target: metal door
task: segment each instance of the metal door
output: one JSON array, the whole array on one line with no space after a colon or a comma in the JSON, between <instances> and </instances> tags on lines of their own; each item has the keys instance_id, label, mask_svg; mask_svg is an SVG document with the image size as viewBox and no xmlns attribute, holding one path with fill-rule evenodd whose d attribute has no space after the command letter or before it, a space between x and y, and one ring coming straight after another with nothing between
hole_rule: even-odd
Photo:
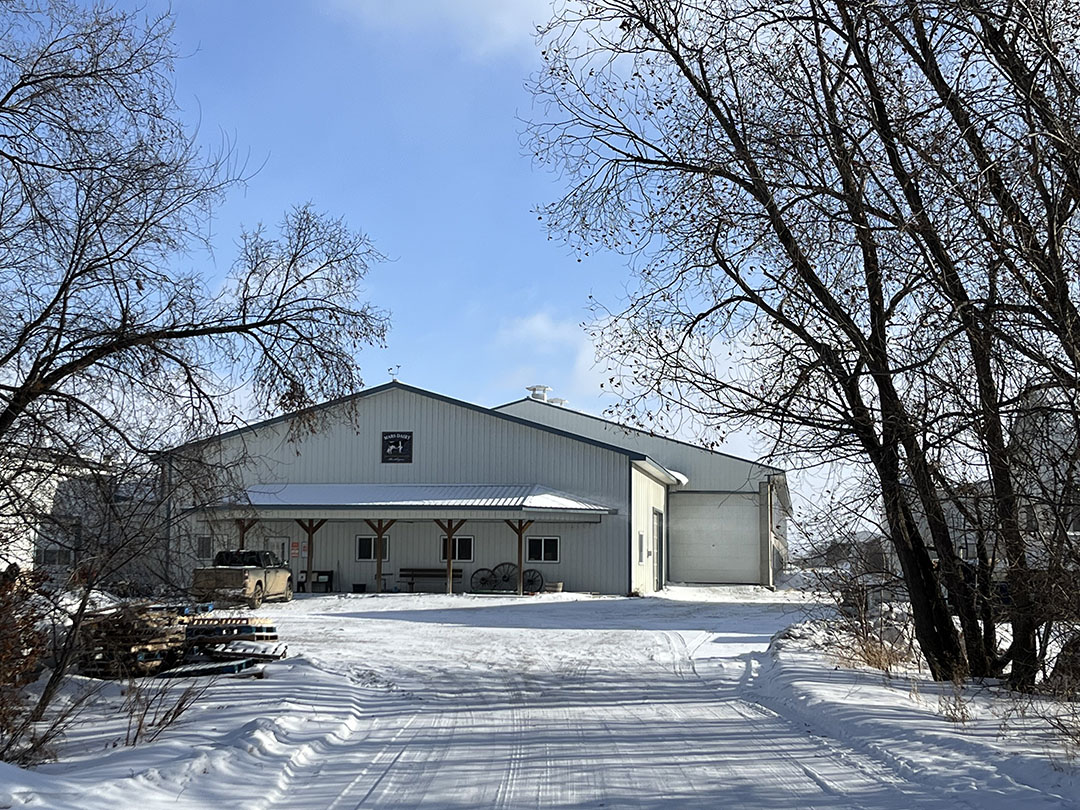
<instances>
[{"instance_id":1,"label":"metal door","mask_svg":"<svg viewBox=\"0 0 1080 810\"><path fill-rule=\"evenodd\" d=\"M664 583L664 517L663 512L653 509L652 544L654 549L653 560L653 573L654 589L658 591L662 590Z\"/></svg>"}]
</instances>

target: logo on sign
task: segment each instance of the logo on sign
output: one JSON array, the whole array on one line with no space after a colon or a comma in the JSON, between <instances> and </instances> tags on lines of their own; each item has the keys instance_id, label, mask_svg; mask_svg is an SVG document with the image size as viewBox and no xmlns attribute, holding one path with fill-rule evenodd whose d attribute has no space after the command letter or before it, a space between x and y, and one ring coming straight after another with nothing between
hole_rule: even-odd
<instances>
[{"instance_id":1,"label":"logo on sign","mask_svg":"<svg viewBox=\"0 0 1080 810\"><path fill-rule=\"evenodd\" d=\"M413 459L413 432L382 432L382 463L411 463Z\"/></svg>"}]
</instances>

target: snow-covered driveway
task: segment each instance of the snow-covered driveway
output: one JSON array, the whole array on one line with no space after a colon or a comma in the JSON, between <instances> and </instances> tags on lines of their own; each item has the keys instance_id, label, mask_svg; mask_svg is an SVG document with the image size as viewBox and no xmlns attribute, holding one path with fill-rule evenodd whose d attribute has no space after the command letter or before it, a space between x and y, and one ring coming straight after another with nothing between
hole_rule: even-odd
<instances>
[{"instance_id":1,"label":"snow-covered driveway","mask_svg":"<svg viewBox=\"0 0 1080 810\"><path fill-rule=\"evenodd\" d=\"M37 771L30 792L13 791L12 804L28 799L55 807L444 808L791 808L1034 807L1060 807L1063 799L995 773L986 785L959 760L955 784L843 741L760 688L759 669L770 666L764 652L773 633L801 618L798 605L768 592L732 589L701 602L686 590L678 598L594 599L566 594L524 600L442 596L312 597L265 608L295 656L268 668L266 681L217 681L197 709L150 746L101 750L102 727L73 739L66 761Z\"/></svg>"},{"instance_id":2,"label":"snow-covered driveway","mask_svg":"<svg viewBox=\"0 0 1080 810\"><path fill-rule=\"evenodd\" d=\"M595 600L571 602L476 600L469 606L445 609L442 598L428 597L429 603L394 609L394 599L353 603L358 609L291 617L281 625L303 640L302 649L322 666L358 680L386 680L404 691L397 703L322 743L316 757L291 771L273 799L294 807L299 796L311 807L449 808L774 806L895 806L899 779L809 737L805 729L739 697L750 666L743 653L763 649L772 633L796 619L790 604L707 606L658 600ZM710 657L700 673L692 654L708 644ZM728 614L729 628L717 626L720 614Z\"/></svg>"}]
</instances>

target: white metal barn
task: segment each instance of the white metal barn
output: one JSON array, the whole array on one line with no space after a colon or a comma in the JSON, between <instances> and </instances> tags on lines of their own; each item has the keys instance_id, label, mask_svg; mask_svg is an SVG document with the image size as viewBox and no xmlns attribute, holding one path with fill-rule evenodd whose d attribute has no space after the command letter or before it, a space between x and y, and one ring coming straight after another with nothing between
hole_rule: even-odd
<instances>
[{"instance_id":1,"label":"white metal barn","mask_svg":"<svg viewBox=\"0 0 1080 810\"><path fill-rule=\"evenodd\" d=\"M394 381L320 407L317 431L293 431L295 413L221 435L203 446L236 468L244 498L191 514L186 529L201 560L238 545L271 548L290 562L298 583L308 567L332 576L332 590L446 590L446 571L451 569L454 590L467 590L474 571L508 562L539 570L546 582L563 582L565 589L615 594L655 592L667 581L769 583L786 552L780 501L787 501L783 471L624 428L545 402L528 399L491 410Z\"/></svg>"},{"instance_id":2,"label":"white metal barn","mask_svg":"<svg viewBox=\"0 0 1080 810\"><path fill-rule=\"evenodd\" d=\"M683 442L637 430L560 406L560 400L548 401L543 387L536 386L532 396L498 407L496 410L573 433L583 437L637 450L674 472L681 480L667 489L668 555L665 568L666 581L692 583L755 583L773 586L776 572L787 562L786 520L791 508L785 473L780 469Z\"/></svg>"}]
</instances>

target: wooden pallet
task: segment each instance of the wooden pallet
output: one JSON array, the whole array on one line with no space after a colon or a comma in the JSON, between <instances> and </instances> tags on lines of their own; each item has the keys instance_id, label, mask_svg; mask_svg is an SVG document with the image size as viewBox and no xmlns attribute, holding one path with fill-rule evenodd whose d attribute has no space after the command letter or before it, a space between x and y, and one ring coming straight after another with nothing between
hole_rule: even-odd
<instances>
[{"instance_id":1,"label":"wooden pallet","mask_svg":"<svg viewBox=\"0 0 1080 810\"><path fill-rule=\"evenodd\" d=\"M152 611L146 603L124 603L105 610L92 612L85 616L79 630L79 671L89 676L110 679L151 674L171 658L180 658L187 638L185 628L176 622L176 616L166 611Z\"/></svg>"},{"instance_id":2,"label":"wooden pallet","mask_svg":"<svg viewBox=\"0 0 1080 810\"><path fill-rule=\"evenodd\" d=\"M274 626L254 626L238 625L229 627L212 627L190 628L186 640L188 645L213 643L217 641L278 641L278 635Z\"/></svg>"},{"instance_id":3,"label":"wooden pallet","mask_svg":"<svg viewBox=\"0 0 1080 810\"><path fill-rule=\"evenodd\" d=\"M231 641L219 646L208 647L204 652L209 657L222 660L233 660L245 658L251 658L258 661L264 661L279 660L287 656L287 645L277 644L272 645L246 642L242 641Z\"/></svg>"},{"instance_id":4,"label":"wooden pallet","mask_svg":"<svg viewBox=\"0 0 1080 810\"><path fill-rule=\"evenodd\" d=\"M277 627L268 619L245 616L213 617L201 613L202 605L184 606L183 614L171 606L127 603L87 615L80 633L79 671L92 677L111 679L157 675L164 677L200 677L206 675L256 676L251 670L254 663L280 659L288 653L285 645L259 643L278 641ZM186 656L190 663L170 666Z\"/></svg>"},{"instance_id":5,"label":"wooden pallet","mask_svg":"<svg viewBox=\"0 0 1080 810\"><path fill-rule=\"evenodd\" d=\"M262 618L246 616L214 617L202 616L183 616L178 618L178 622L188 626L222 626L245 625L262 625L267 626L271 625L271 621L266 618Z\"/></svg>"}]
</instances>

